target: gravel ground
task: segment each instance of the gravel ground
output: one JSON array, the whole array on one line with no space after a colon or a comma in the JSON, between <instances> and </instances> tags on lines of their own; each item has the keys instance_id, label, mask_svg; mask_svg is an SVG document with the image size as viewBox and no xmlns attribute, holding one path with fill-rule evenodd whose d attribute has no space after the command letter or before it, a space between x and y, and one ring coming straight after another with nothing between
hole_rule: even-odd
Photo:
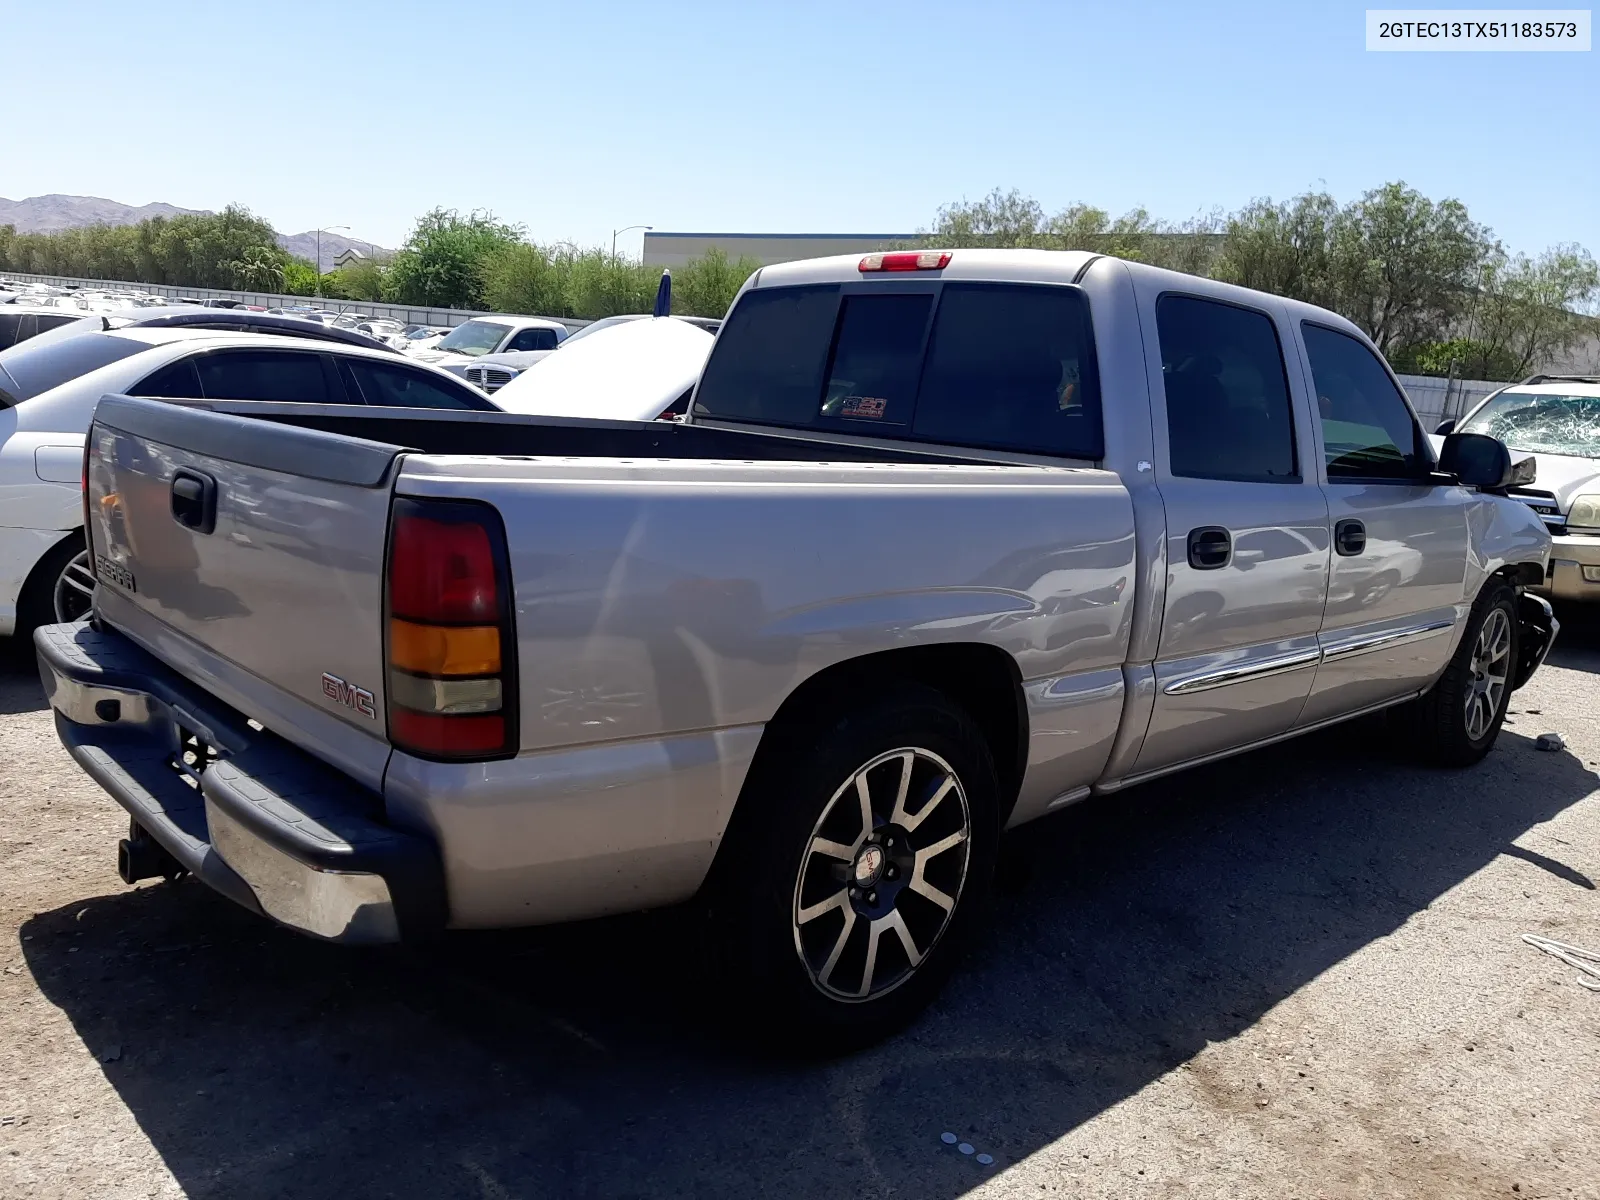
<instances>
[{"instance_id":1,"label":"gravel ground","mask_svg":"<svg viewBox=\"0 0 1600 1200\"><path fill-rule=\"evenodd\" d=\"M1600 997L1577 986L1573 970L1519 942L1525 930L1600 949L1600 792L1600 632L1567 632L1487 763L1467 773L1433 773L1406 764L1371 725L1343 729L1068 810L1014 839L992 941L912 1032L857 1057L809 1067L749 1060L724 1044L679 957L683 914L668 913L523 934L459 937L433 953L340 951L283 933L191 883L123 887L112 854L126 821L59 748L32 671L21 665L0 673L0 1197L362 1197L887 1196L1600 1197ZM987 1168L940 1141L947 1130L996 1160ZM1565 752L1536 752L1532 737L1551 729L1567 739Z\"/></svg>"}]
</instances>

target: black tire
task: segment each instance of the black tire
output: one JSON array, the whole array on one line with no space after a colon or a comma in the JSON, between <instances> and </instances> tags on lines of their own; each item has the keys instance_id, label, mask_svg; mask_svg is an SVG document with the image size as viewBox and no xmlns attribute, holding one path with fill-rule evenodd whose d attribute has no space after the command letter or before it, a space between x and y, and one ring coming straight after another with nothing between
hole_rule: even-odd
<instances>
[{"instance_id":1,"label":"black tire","mask_svg":"<svg viewBox=\"0 0 1600 1200\"><path fill-rule=\"evenodd\" d=\"M56 590L63 573L86 550L82 532L75 531L49 550L35 565L19 597L16 636L23 640L29 639L36 628L42 625L57 623ZM88 612L85 603L84 616Z\"/></svg>"},{"instance_id":2,"label":"black tire","mask_svg":"<svg viewBox=\"0 0 1600 1200\"><path fill-rule=\"evenodd\" d=\"M1439 766L1458 768L1470 766L1482 760L1493 746L1503 724L1511 696L1511 681L1518 658L1517 595L1511 585L1497 579L1486 586L1473 606L1462 639L1440 679L1410 706L1415 749L1424 760ZM1493 682L1496 672L1503 677L1497 689ZM1485 649L1486 636L1495 644Z\"/></svg>"},{"instance_id":3,"label":"black tire","mask_svg":"<svg viewBox=\"0 0 1600 1200\"><path fill-rule=\"evenodd\" d=\"M841 1053L882 1038L907 1024L933 999L987 913L999 834L999 791L989 747L969 715L935 688L901 683L864 703L842 701L770 729L747 782L708 889L711 944L729 1017L741 1032L769 1045L809 1054ZM876 827L866 834L855 779L864 772ZM910 774L903 806L897 800L909 756ZM954 899L947 916L929 892Z\"/></svg>"}]
</instances>

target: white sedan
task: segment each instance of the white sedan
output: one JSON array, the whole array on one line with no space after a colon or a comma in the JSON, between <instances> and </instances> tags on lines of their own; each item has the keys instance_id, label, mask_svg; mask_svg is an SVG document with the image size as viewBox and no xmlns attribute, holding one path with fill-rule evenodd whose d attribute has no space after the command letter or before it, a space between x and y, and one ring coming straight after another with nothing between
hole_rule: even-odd
<instances>
[{"instance_id":1,"label":"white sedan","mask_svg":"<svg viewBox=\"0 0 1600 1200\"><path fill-rule=\"evenodd\" d=\"M384 351L293 337L138 326L63 339L24 357L12 351L5 366L28 377L12 381L15 393L0 387L0 635L25 634L40 623L75 620L86 614L93 585L82 538L82 462L85 436L96 404L107 392L157 397L486 410L497 407L475 389L444 372Z\"/></svg>"}]
</instances>

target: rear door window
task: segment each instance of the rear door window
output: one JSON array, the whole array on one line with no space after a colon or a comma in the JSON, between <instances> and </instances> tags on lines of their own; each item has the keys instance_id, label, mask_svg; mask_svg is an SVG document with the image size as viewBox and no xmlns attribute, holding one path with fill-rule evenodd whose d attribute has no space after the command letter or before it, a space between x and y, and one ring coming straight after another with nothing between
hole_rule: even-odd
<instances>
[{"instance_id":1,"label":"rear door window","mask_svg":"<svg viewBox=\"0 0 1600 1200\"><path fill-rule=\"evenodd\" d=\"M951 283L945 286L931 338L914 421L915 436L932 441L1073 457L1098 458L1103 454L1099 404L1088 398L1097 391L1090 329L1081 293L1059 286Z\"/></svg>"},{"instance_id":2,"label":"rear door window","mask_svg":"<svg viewBox=\"0 0 1600 1200\"><path fill-rule=\"evenodd\" d=\"M1284 361L1274 321L1264 312L1193 296L1163 295L1156 304L1157 330L1162 359L1171 472L1180 477L1248 482L1290 482L1298 479L1292 412Z\"/></svg>"},{"instance_id":3,"label":"rear door window","mask_svg":"<svg viewBox=\"0 0 1600 1200\"><path fill-rule=\"evenodd\" d=\"M204 398L299 403L345 403L345 396L331 396L321 355L288 351L237 350L200 355L196 364Z\"/></svg>"},{"instance_id":4,"label":"rear door window","mask_svg":"<svg viewBox=\"0 0 1600 1200\"><path fill-rule=\"evenodd\" d=\"M203 396L194 359L190 357L168 365L145 379L130 390L131 395L146 397L181 398L195 399Z\"/></svg>"},{"instance_id":5,"label":"rear door window","mask_svg":"<svg viewBox=\"0 0 1600 1200\"><path fill-rule=\"evenodd\" d=\"M486 402L479 402L463 385L458 392L448 382L404 366L356 358L339 358L339 364L352 399L359 397L372 406L445 409L484 409L493 407Z\"/></svg>"}]
</instances>

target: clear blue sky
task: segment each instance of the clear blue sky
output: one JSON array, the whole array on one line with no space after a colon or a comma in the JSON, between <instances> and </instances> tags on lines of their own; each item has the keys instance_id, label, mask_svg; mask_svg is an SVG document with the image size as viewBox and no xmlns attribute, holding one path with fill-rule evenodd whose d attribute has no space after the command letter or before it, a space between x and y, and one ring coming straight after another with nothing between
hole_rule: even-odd
<instances>
[{"instance_id":1,"label":"clear blue sky","mask_svg":"<svg viewBox=\"0 0 1600 1200\"><path fill-rule=\"evenodd\" d=\"M612 228L646 221L660 230L898 232L928 225L942 203L1015 186L1053 210L1079 200L1120 212L1137 204L1171 220L1322 186L1343 200L1388 180L1403 179L1432 197L1457 196L1515 250L1577 240L1600 254L1600 67L1596 54L1368 54L1362 4L1310 2L1119 4L833 1L709 4L566 2L209 3L0 0L8 119L0 123L0 196L63 192L210 209L240 201L287 233L340 223L381 244L399 245L415 216L433 206L489 209L543 241L605 242ZM186 94L147 100L145 83Z\"/></svg>"}]
</instances>

